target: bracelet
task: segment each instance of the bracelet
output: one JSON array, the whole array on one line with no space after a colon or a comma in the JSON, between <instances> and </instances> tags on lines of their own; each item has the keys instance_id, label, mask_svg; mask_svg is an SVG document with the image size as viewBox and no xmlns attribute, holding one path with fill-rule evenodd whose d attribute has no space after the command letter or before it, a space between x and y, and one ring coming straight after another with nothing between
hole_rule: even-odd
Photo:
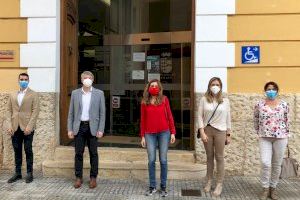
<instances>
[{"instance_id":1,"label":"bracelet","mask_svg":"<svg viewBox=\"0 0 300 200\"><path fill-rule=\"evenodd\" d=\"M230 134L226 134L226 136L230 137L232 135Z\"/></svg>"}]
</instances>

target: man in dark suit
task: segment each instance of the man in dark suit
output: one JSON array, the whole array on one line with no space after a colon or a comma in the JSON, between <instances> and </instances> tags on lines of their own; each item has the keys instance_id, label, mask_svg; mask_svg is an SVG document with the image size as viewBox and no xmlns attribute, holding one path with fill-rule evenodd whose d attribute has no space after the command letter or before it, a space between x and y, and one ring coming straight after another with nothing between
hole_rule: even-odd
<instances>
[{"instance_id":1,"label":"man in dark suit","mask_svg":"<svg viewBox=\"0 0 300 200\"><path fill-rule=\"evenodd\" d=\"M70 139L75 138L75 172L76 180L74 185L75 189L81 187L82 182L83 155L86 142L89 149L91 170L90 171L90 180L89 187L94 189L97 185L96 180L98 173L98 165L97 138L101 138L103 135L105 123L105 100L103 91L97 89L91 86L94 80L94 77L92 73L88 71L86 71L81 74L81 80L83 84L83 87L75 90L72 92L70 105L69 109L68 120L68 136Z\"/></svg>"},{"instance_id":2,"label":"man in dark suit","mask_svg":"<svg viewBox=\"0 0 300 200\"><path fill-rule=\"evenodd\" d=\"M8 125L9 127L7 131L10 136L11 134L12 141L15 157L15 174L8 181L8 183L12 183L22 178L21 170L22 164L22 146L24 141L24 147L26 156L27 170L26 183L29 183L33 181L33 157L32 146L34 131L39 111L39 101L38 94L32 90L28 87L29 81L29 75L25 73L21 73L19 76L19 84L20 88L18 92L15 92L10 95L8 102L8 110L9 114L8 119Z\"/></svg>"}]
</instances>

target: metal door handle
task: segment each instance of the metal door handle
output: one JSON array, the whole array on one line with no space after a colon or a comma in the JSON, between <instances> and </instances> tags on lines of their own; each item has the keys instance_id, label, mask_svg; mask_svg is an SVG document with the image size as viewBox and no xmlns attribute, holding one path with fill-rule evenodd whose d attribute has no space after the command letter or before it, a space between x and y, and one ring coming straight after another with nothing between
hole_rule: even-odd
<instances>
[{"instance_id":1,"label":"metal door handle","mask_svg":"<svg viewBox=\"0 0 300 200\"><path fill-rule=\"evenodd\" d=\"M69 55L72 55L73 53L73 48L71 43L68 44Z\"/></svg>"}]
</instances>

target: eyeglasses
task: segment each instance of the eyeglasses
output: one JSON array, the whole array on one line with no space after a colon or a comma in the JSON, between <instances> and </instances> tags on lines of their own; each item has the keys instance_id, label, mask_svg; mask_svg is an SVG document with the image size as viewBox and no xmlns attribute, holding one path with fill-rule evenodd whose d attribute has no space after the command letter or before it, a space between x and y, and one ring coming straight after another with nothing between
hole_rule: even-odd
<instances>
[{"instance_id":1,"label":"eyeglasses","mask_svg":"<svg viewBox=\"0 0 300 200\"><path fill-rule=\"evenodd\" d=\"M18 79L21 81L28 81L28 79Z\"/></svg>"}]
</instances>

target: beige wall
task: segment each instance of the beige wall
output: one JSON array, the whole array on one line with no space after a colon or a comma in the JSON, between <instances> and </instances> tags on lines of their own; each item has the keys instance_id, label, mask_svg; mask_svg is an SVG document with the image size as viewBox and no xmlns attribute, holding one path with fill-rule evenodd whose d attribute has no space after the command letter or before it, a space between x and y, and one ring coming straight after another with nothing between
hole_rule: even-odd
<instances>
[{"instance_id":1,"label":"beige wall","mask_svg":"<svg viewBox=\"0 0 300 200\"><path fill-rule=\"evenodd\" d=\"M232 140L231 144L225 147L225 166L227 175L235 175L258 176L260 172L260 158L257 137L254 129L253 120L253 107L260 99L264 98L263 95L252 93L245 94L245 93L228 94L231 105L232 125ZM280 96L280 98L288 102L290 107L290 131L292 136L289 140L289 144L291 151L291 156L300 161L300 139L299 135L300 131L300 93L288 94ZM206 156L203 144L199 139L196 139L196 156L199 163L206 163ZM196 94L195 104L198 108L200 97L201 99L202 94ZM196 120L198 116L198 111L196 108L195 115Z\"/></svg>"},{"instance_id":2,"label":"beige wall","mask_svg":"<svg viewBox=\"0 0 300 200\"><path fill-rule=\"evenodd\" d=\"M221 0L217 1L197 0L196 21L196 41L195 70L196 74L195 107L195 118L196 123L198 118L198 104L210 77L218 75L222 79L231 104L232 124L232 143L225 150L226 169L227 174L242 175L260 175L260 159L257 138L253 125L253 108L256 102L263 98L263 86L268 81L275 81L279 83L280 91L280 98L288 102L290 106L290 120L292 136L289 140L292 156L300 161L300 86L300 25L300 0L237 0L233 1ZM260 46L260 64L241 64L241 46ZM195 139L196 154L198 161L202 163L206 163L206 156L202 141ZM195 133L198 127L195 122Z\"/></svg>"},{"instance_id":3,"label":"beige wall","mask_svg":"<svg viewBox=\"0 0 300 200\"><path fill-rule=\"evenodd\" d=\"M279 40L283 41L290 40L300 40L300 26L297 26L297 24L300 24L300 13L298 14L283 14L261 15L234 15L228 17L228 41L275 41Z\"/></svg>"},{"instance_id":4,"label":"beige wall","mask_svg":"<svg viewBox=\"0 0 300 200\"><path fill-rule=\"evenodd\" d=\"M25 19L0 19L0 25L1 29L0 34L0 43L9 43L7 42L14 43L18 43L27 42L27 20Z\"/></svg>"},{"instance_id":5,"label":"beige wall","mask_svg":"<svg viewBox=\"0 0 300 200\"><path fill-rule=\"evenodd\" d=\"M53 158L55 148L58 144L56 130L56 112L57 102L55 93L39 93L40 105L40 112L38 117L37 124L33 141L34 165L34 169L41 169L42 163L45 160ZM0 168L2 167L8 169L14 168L14 155L11 142L11 137L6 133L7 125L7 102L9 93L0 92ZM26 168L25 155L23 158L23 168Z\"/></svg>"},{"instance_id":6,"label":"beige wall","mask_svg":"<svg viewBox=\"0 0 300 200\"><path fill-rule=\"evenodd\" d=\"M0 92L7 92L16 91L19 89L18 80L18 75L21 73L26 72L26 69L15 68L13 69L1 69L0 67L0 72L1 76L0 83L1 87L0 88Z\"/></svg>"},{"instance_id":7,"label":"beige wall","mask_svg":"<svg viewBox=\"0 0 300 200\"><path fill-rule=\"evenodd\" d=\"M261 50L261 58L260 65L258 66L274 67L300 67L300 40L298 41L279 41L265 42L267 41L261 42L235 42L235 50L236 48L235 57L235 66L238 67L250 67L252 68L257 66L258 65L253 64L249 64L245 65L241 64L241 47L244 46L249 46L253 45L260 46Z\"/></svg>"},{"instance_id":8,"label":"beige wall","mask_svg":"<svg viewBox=\"0 0 300 200\"><path fill-rule=\"evenodd\" d=\"M0 0L0 18L15 18L20 16L20 0ZM1 29L2 31L2 28Z\"/></svg>"},{"instance_id":9,"label":"beige wall","mask_svg":"<svg viewBox=\"0 0 300 200\"><path fill-rule=\"evenodd\" d=\"M18 89L17 78L19 73L26 72L26 69L20 69L20 42L26 42L27 38L27 23L26 19L20 19L20 0L0 0L0 25L1 29L0 34L0 50L13 50L15 55L14 60L9 62L5 61L0 61L0 72L1 76L0 83L0 167L4 166L3 165L4 153L6 151L5 146L11 144L11 142L4 138L8 138L5 131L5 127L4 122L6 118L7 98L8 98L7 93L2 93L5 92L12 91ZM12 157L13 154L9 155Z\"/></svg>"},{"instance_id":10,"label":"beige wall","mask_svg":"<svg viewBox=\"0 0 300 200\"><path fill-rule=\"evenodd\" d=\"M20 65L20 45L15 43L0 43L0 50L13 50L14 52L14 60L9 62L0 61L0 69L3 68L18 68Z\"/></svg>"},{"instance_id":11,"label":"beige wall","mask_svg":"<svg viewBox=\"0 0 300 200\"><path fill-rule=\"evenodd\" d=\"M232 68L228 69L228 86L230 93L240 92L245 93L254 93L263 94L263 88L266 82L271 81L276 81L279 85L280 93L294 93L299 92L300 88L300 80L299 76L300 72L300 67L269 67L266 66L262 67L248 67Z\"/></svg>"},{"instance_id":12,"label":"beige wall","mask_svg":"<svg viewBox=\"0 0 300 200\"><path fill-rule=\"evenodd\" d=\"M281 13L300 13L300 11L299 0L252 0L248 1L242 0L236 0L236 14L260 14Z\"/></svg>"},{"instance_id":13,"label":"beige wall","mask_svg":"<svg viewBox=\"0 0 300 200\"><path fill-rule=\"evenodd\" d=\"M0 34L0 50L14 50L14 61L0 61L0 72L2 76L0 80L0 92L6 92L16 90L18 89L17 78L19 73L28 71L26 68L20 68L20 43L27 43L27 18L20 18L20 0L0 0L0 25L1 29Z\"/></svg>"},{"instance_id":14,"label":"beige wall","mask_svg":"<svg viewBox=\"0 0 300 200\"><path fill-rule=\"evenodd\" d=\"M282 93L300 92L300 82L299 78L300 66L300 25L300 2L297 0L265 0L267 1L253 0L250 1L236 0L236 13L228 16L228 42L235 44L235 66L228 69L228 93L248 93L250 92L261 93L264 85L267 81L273 81L278 82ZM260 64L248 64L246 65L241 63L241 46L260 46Z\"/></svg>"}]
</instances>

